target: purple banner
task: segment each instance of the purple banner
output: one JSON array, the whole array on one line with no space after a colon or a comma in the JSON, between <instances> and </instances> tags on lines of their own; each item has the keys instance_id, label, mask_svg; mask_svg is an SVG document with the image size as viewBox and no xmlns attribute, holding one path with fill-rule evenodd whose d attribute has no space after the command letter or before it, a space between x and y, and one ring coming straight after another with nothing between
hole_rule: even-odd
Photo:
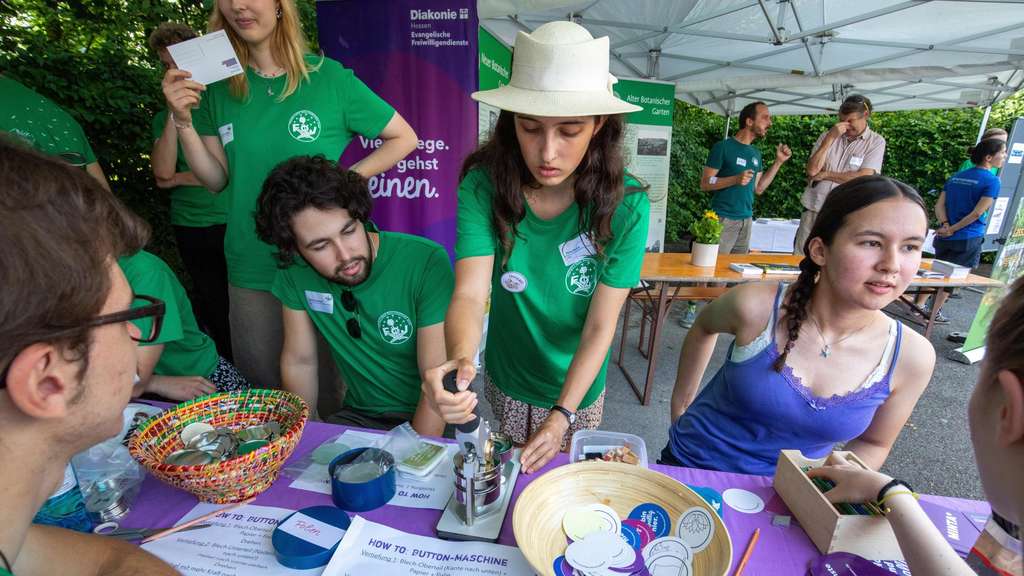
<instances>
[{"instance_id":1,"label":"purple banner","mask_svg":"<svg viewBox=\"0 0 1024 576\"><path fill-rule=\"evenodd\" d=\"M369 180L375 205L372 219L383 229L421 235L437 241L454 254L457 183L461 162L476 147L477 121L476 107L469 96L477 85L477 19L474 0L323 0L316 2L320 45L326 55L342 62L407 120L419 137L418 148L392 169ZM357 136L340 159L343 164L350 165L372 152L380 144Z\"/></svg>"}]
</instances>

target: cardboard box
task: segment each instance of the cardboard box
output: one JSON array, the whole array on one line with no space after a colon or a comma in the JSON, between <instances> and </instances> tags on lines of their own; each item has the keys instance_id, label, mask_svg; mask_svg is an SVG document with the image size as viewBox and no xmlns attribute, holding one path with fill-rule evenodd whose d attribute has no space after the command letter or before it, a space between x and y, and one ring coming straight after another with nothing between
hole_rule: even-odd
<instances>
[{"instance_id":1,"label":"cardboard box","mask_svg":"<svg viewBox=\"0 0 1024 576\"><path fill-rule=\"evenodd\" d=\"M825 463L825 458L809 460L796 450L784 450L780 452L774 479L774 488L821 553L849 552L871 560L903 560L903 556L888 520L882 516L853 515L841 514L826 498L801 469L808 467L818 467ZM833 453L847 459L850 463L869 468L850 451L837 451Z\"/></svg>"}]
</instances>

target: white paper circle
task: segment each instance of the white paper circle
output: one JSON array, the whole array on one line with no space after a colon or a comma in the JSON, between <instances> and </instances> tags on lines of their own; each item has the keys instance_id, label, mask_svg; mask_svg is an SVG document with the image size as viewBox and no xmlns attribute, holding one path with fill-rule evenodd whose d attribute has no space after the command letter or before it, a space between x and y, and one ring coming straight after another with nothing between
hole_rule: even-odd
<instances>
[{"instance_id":1,"label":"white paper circle","mask_svg":"<svg viewBox=\"0 0 1024 576\"><path fill-rule=\"evenodd\" d=\"M763 511L766 503L757 495L749 491L741 489L732 488L726 490L722 493L723 501L732 508L740 512L751 514L757 513Z\"/></svg>"},{"instance_id":2,"label":"white paper circle","mask_svg":"<svg viewBox=\"0 0 1024 576\"><path fill-rule=\"evenodd\" d=\"M602 531L606 531L607 521L603 514L584 508L568 510L563 516L562 525L563 530L568 537L574 541L580 541L593 532Z\"/></svg>"},{"instance_id":3,"label":"white paper circle","mask_svg":"<svg viewBox=\"0 0 1024 576\"><path fill-rule=\"evenodd\" d=\"M695 554L705 549L710 543L714 534L715 524L712 512L701 506L696 506L685 511L680 517L676 525L677 535L688 548Z\"/></svg>"},{"instance_id":4,"label":"white paper circle","mask_svg":"<svg viewBox=\"0 0 1024 576\"><path fill-rule=\"evenodd\" d=\"M691 567L689 562L673 555L656 556L646 563L647 571L653 576L690 576L691 572Z\"/></svg>"},{"instance_id":5,"label":"white paper circle","mask_svg":"<svg viewBox=\"0 0 1024 576\"><path fill-rule=\"evenodd\" d=\"M645 563L657 556L670 555L677 556L687 561L692 560L692 553L688 545L681 538L670 536L658 538L648 543L642 552Z\"/></svg>"},{"instance_id":6,"label":"white paper circle","mask_svg":"<svg viewBox=\"0 0 1024 576\"><path fill-rule=\"evenodd\" d=\"M517 293L523 292L527 288L528 282L526 278L522 273L511 271L503 273L500 280L502 285L508 292Z\"/></svg>"},{"instance_id":7,"label":"white paper circle","mask_svg":"<svg viewBox=\"0 0 1024 576\"><path fill-rule=\"evenodd\" d=\"M616 535L620 534L621 528L621 521L616 511L608 506L597 503L587 506L587 509L597 514L605 520L606 524L606 531Z\"/></svg>"}]
</instances>

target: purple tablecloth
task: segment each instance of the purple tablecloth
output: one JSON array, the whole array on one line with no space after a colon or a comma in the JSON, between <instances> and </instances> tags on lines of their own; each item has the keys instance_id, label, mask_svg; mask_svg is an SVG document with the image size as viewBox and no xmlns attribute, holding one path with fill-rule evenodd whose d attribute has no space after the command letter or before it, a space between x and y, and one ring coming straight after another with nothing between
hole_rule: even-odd
<instances>
[{"instance_id":1,"label":"purple tablecloth","mask_svg":"<svg viewBox=\"0 0 1024 576\"><path fill-rule=\"evenodd\" d=\"M724 520L733 542L733 570L741 557L754 530L760 527L761 535L744 575L805 574L809 561L820 556L817 549L796 522L787 527L774 526L771 521L775 515L790 515L788 509L772 488L772 478L657 465L652 464L650 468L690 485L711 487L720 492L730 488L741 488L757 494L766 504L765 510L756 514L745 514L725 506ZM122 524L126 527L145 528L173 525L197 504L197 499L190 494L167 485L148 475L131 512ZM427 510L393 506L385 506L376 510L360 513L365 518L406 532L436 537L436 525L442 513L438 510ZM289 488L292 479L282 476L272 487L257 497L253 504L279 507L294 510L310 506L332 504L329 495ZM960 538L969 547L979 532L978 517L989 514L989 506L983 502L924 495L921 500L964 514L973 522L962 522ZM290 460L295 460L309 453L323 442L344 431L345 427L311 421L306 427L302 438ZM567 462L567 455L561 454L540 471L530 475L521 474L514 490L515 499L527 484L548 470ZM511 519L512 509L511 505L499 541L504 544L515 545Z\"/></svg>"}]
</instances>

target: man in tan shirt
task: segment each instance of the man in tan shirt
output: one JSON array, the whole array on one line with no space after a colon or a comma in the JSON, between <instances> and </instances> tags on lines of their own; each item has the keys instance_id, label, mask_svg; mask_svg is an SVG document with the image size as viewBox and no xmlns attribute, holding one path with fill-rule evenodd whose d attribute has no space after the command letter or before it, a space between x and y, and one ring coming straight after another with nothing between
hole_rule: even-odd
<instances>
[{"instance_id":1,"label":"man in tan shirt","mask_svg":"<svg viewBox=\"0 0 1024 576\"><path fill-rule=\"evenodd\" d=\"M845 99L839 110L837 123L819 137L813 148L806 166L808 184L803 193L801 200L804 209L794 243L794 254L803 255L803 248L815 219L828 194L838 185L858 177L880 173L886 145L885 139L879 134L870 129L868 122L871 111L871 101L862 95L851 95Z\"/></svg>"}]
</instances>

